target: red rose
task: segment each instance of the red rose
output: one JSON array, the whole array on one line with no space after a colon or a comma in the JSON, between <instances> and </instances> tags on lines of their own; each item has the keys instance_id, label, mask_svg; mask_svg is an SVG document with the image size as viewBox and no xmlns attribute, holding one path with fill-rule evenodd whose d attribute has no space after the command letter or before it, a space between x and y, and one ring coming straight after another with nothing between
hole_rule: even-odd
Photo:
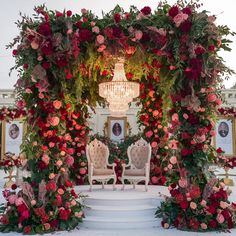
<instances>
[{"instance_id":1,"label":"red rose","mask_svg":"<svg viewBox=\"0 0 236 236\"><path fill-rule=\"evenodd\" d=\"M193 199L199 198L201 195L201 191L199 186L192 186L190 190L190 197Z\"/></svg>"},{"instance_id":2,"label":"red rose","mask_svg":"<svg viewBox=\"0 0 236 236\"><path fill-rule=\"evenodd\" d=\"M46 164L44 164L46 163L40 160L37 165L40 170L42 170L47 169L48 165Z\"/></svg>"},{"instance_id":3,"label":"red rose","mask_svg":"<svg viewBox=\"0 0 236 236\"><path fill-rule=\"evenodd\" d=\"M194 52L195 50L195 54L200 55L204 53L205 51L205 49L204 48L199 46L200 47L195 48Z\"/></svg>"},{"instance_id":4,"label":"red rose","mask_svg":"<svg viewBox=\"0 0 236 236\"><path fill-rule=\"evenodd\" d=\"M170 8L168 12L169 13L167 14L173 18L179 13L179 9L178 6L174 6Z\"/></svg>"},{"instance_id":5,"label":"red rose","mask_svg":"<svg viewBox=\"0 0 236 236\"><path fill-rule=\"evenodd\" d=\"M75 192L73 188L71 191L72 196L76 198L78 198L78 196Z\"/></svg>"},{"instance_id":6,"label":"red rose","mask_svg":"<svg viewBox=\"0 0 236 236\"><path fill-rule=\"evenodd\" d=\"M50 222L50 226L53 228L57 228L58 226L58 222L59 224L58 220L53 220Z\"/></svg>"},{"instance_id":7,"label":"red rose","mask_svg":"<svg viewBox=\"0 0 236 236\"><path fill-rule=\"evenodd\" d=\"M198 230L200 223L195 219L190 219L189 224L190 227L195 230Z\"/></svg>"},{"instance_id":8,"label":"red rose","mask_svg":"<svg viewBox=\"0 0 236 236\"><path fill-rule=\"evenodd\" d=\"M81 29L79 32L79 36L81 41L90 41L92 37L92 32L90 30L86 29Z\"/></svg>"},{"instance_id":9,"label":"red rose","mask_svg":"<svg viewBox=\"0 0 236 236\"><path fill-rule=\"evenodd\" d=\"M62 13L58 11L56 11L56 17L59 17L63 16L63 13Z\"/></svg>"},{"instance_id":10,"label":"red rose","mask_svg":"<svg viewBox=\"0 0 236 236\"><path fill-rule=\"evenodd\" d=\"M229 218L230 220L231 216L228 210L226 209L224 209L221 213L227 221Z\"/></svg>"},{"instance_id":11,"label":"red rose","mask_svg":"<svg viewBox=\"0 0 236 236\"><path fill-rule=\"evenodd\" d=\"M17 54L17 50L15 48L12 52L13 56L16 56Z\"/></svg>"},{"instance_id":12,"label":"red rose","mask_svg":"<svg viewBox=\"0 0 236 236\"><path fill-rule=\"evenodd\" d=\"M145 6L145 7L141 9L141 12L144 14L142 15L147 15L151 14L151 8L149 6Z\"/></svg>"},{"instance_id":13,"label":"red rose","mask_svg":"<svg viewBox=\"0 0 236 236\"><path fill-rule=\"evenodd\" d=\"M65 220L67 220L68 219L70 215L70 211L65 209L60 209L59 214L60 219Z\"/></svg>"},{"instance_id":14,"label":"red rose","mask_svg":"<svg viewBox=\"0 0 236 236\"><path fill-rule=\"evenodd\" d=\"M65 57L58 57L56 61L58 67L62 68L67 66L68 64L68 63Z\"/></svg>"},{"instance_id":15,"label":"red rose","mask_svg":"<svg viewBox=\"0 0 236 236\"><path fill-rule=\"evenodd\" d=\"M16 184L12 184L11 189L12 187L12 191L13 190L17 189L17 185Z\"/></svg>"},{"instance_id":16,"label":"red rose","mask_svg":"<svg viewBox=\"0 0 236 236\"><path fill-rule=\"evenodd\" d=\"M52 42L50 40L46 40L42 46L41 49L42 53L46 55L47 56L53 55L51 54L53 53Z\"/></svg>"},{"instance_id":17,"label":"red rose","mask_svg":"<svg viewBox=\"0 0 236 236\"><path fill-rule=\"evenodd\" d=\"M19 213L23 213L23 212L28 210L27 206L23 203L24 204L19 205L17 208L17 209Z\"/></svg>"},{"instance_id":18,"label":"red rose","mask_svg":"<svg viewBox=\"0 0 236 236\"><path fill-rule=\"evenodd\" d=\"M187 19L188 20L186 20L182 23L181 23L180 27L181 31L186 33L189 32L192 26L192 22Z\"/></svg>"},{"instance_id":19,"label":"red rose","mask_svg":"<svg viewBox=\"0 0 236 236\"><path fill-rule=\"evenodd\" d=\"M65 183L66 186L71 188L73 186L71 182L68 180L66 180Z\"/></svg>"},{"instance_id":20,"label":"red rose","mask_svg":"<svg viewBox=\"0 0 236 236\"><path fill-rule=\"evenodd\" d=\"M183 209L187 209L188 207L188 202L187 201L184 201L180 202L180 207Z\"/></svg>"},{"instance_id":21,"label":"red rose","mask_svg":"<svg viewBox=\"0 0 236 236\"><path fill-rule=\"evenodd\" d=\"M42 64L42 67L46 70L50 68L51 66L52 65L48 62L44 61Z\"/></svg>"},{"instance_id":22,"label":"red rose","mask_svg":"<svg viewBox=\"0 0 236 236\"><path fill-rule=\"evenodd\" d=\"M51 28L48 22L46 22L42 23L39 27L38 32L43 35L46 36L48 36L52 34L51 29Z\"/></svg>"},{"instance_id":23,"label":"red rose","mask_svg":"<svg viewBox=\"0 0 236 236\"><path fill-rule=\"evenodd\" d=\"M56 195L56 198L54 202L52 203L55 205L59 207L62 205L62 197L60 195Z\"/></svg>"},{"instance_id":24,"label":"red rose","mask_svg":"<svg viewBox=\"0 0 236 236\"><path fill-rule=\"evenodd\" d=\"M184 198L182 194L180 193L176 195L175 198L176 199L176 203L180 203L184 201Z\"/></svg>"},{"instance_id":25,"label":"red rose","mask_svg":"<svg viewBox=\"0 0 236 236\"><path fill-rule=\"evenodd\" d=\"M182 12L188 15L191 15L192 13L191 9L188 7L184 7L186 8L183 8Z\"/></svg>"},{"instance_id":26,"label":"red rose","mask_svg":"<svg viewBox=\"0 0 236 236\"><path fill-rule=\"evenodd\" d=\"M181 155L183 156L187 156L192 154L192 150L191 149L183 148L181 150Z\"/></svg>"},{"instance_id":27,"label":"red rose","mask_svg":"<svg viewBox=\"0 0 236 236\"><path fill-rule=\"evenodd\" d=\"M31 226L25 226L23 230L24 234L30 234L31 232Z\"/></svg>"},{"instance_id":28,"label":"red rose","mask_svg":"<svg viewBox=\"0 0 236 236\"><path fill-rule=\"evenodd\" d=\"M214 214L216 211L215 207L211 205L207 208L207 211L212 214Z\"/></svg>"},{"instance_id":29,"label":"red rose","mask_svg":"<svg viewBox=\"0 0 236 236\"><path fill-rule=\"evenodd\" d=\"M121 21L121 17L119 13L115 13L114 15L114 19L117 24Z\"/></svg>"},{"instance_id":30,"label":"red rose","mask_svg":"<svg viewBox=\"0 0 236 236\"><path fill-rule=\"evenodd\" d=\"M130 13L127 13L126 11L125 15L125 19L128 20L130 16Z\"/></svg>"},{"instance_id":31,"label":"red rose","mask_svg":"<svg viewBox=\"0 0 236 236\"><path fill-rule=\"evenodd\" d=\"M191 137L189 133L187 132L182 132L181 134L181 138L184 139L189 139Z\"/></svg>"},{"instance_id":32,"label":"red rose","mask_svg":"<svg viewBox=\"0 0 236 236\"><path fill-rule=\"evenodd\" d=\"M213 219L209 221L209 226L214 229L217 227L217 222Z\"/></svg>"},{"instance_id":33,"label":"red rose","mask_svg":"<svg viewBox=\"0 0 236 236\"><path fill-rule=\"evenodd\" d=\"M118 38L120 38L121 37L122 31L120 27L118 27L114 26L112 29L112 31L113 37Z\"/></svg>"},{"instance_id":34,"label":"red rose","mask_svg":"<svg viewBox=\"0 0 236 236\"><path fill-rule=\"evenodd\" d=\"M66 14L69 18L72 14L72 11L70 10L69 9L66 13Z\"/></svg>"},{"instance_id":35,"label":"red rose","mask_svg":"<svg viewBox=\"0 0 236 236\"><path fill-rule=\"evenodd\" d=\"M220 148L219 148L215 151L217 151L217 153L220 153L218 154L223 153L223 150Z\"/></svg>"},{"instance_id":36,"label":"red rose","mask_svg":"<svg viewBox=\"0 0 236 236\"><path fill-rule=\"evenodd\" d=\"M233 219L230 219L227 221L228 229L230 229L234 228L234 224L232 220Z\"/></svg>"},{"instance_id":37,"label":"red rose","mask_svg":"<svg viewBox=\"0 0 236 236\"><path fill-rule=\"evenodd\" d=\"M210 45L208 48L209 51L214 52L215 50L215 46L214 45Z\"/></svg>"},{"instance_id":38,"label":"red rose","mask_svg":"<svg viewBox=\"0 0 236 236\"><path fill-rule=\"evenodd\" d=\"M46 186L47 191L50 191L55 192L56 190L56 186L57 188L56 183L56 182L52 180L48 182Z\"/></svg>"}]
</instances>

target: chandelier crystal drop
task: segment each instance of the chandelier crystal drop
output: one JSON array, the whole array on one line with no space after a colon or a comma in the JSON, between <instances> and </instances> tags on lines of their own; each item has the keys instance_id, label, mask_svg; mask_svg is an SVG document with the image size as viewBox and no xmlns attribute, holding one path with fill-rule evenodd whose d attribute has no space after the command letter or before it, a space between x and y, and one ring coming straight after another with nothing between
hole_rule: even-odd
<instances>
[{"instance_id":1,"label":"chandelier crystal drop","mask_svg":"<svg viewBox=\"0 0 236 236\"><path fill-rule=\"evenodd\" d=\"M112 81L108 82L104 82L99 84L99 95L104 98L106 99L106 100L109 104L109 109L112 115L118 115L116 116L124 115L129 108L129 103L135 98L139 96L139 83L135 82L132 82L128 81L125 75L124 66L124 61L123 59L119 59L119 60L115 65L114 71L114 75Z\"/></svg>"}]
</instances>

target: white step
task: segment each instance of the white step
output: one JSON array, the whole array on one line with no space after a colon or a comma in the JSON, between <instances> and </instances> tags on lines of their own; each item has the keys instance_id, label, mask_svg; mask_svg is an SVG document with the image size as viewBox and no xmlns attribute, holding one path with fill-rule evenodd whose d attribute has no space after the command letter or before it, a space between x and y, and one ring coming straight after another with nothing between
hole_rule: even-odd
<instances>
[{"instance_id":1,"label":"white step","mask_svg":"<svg viewBox=\"0 0 236 236\"><path fill-rule=\"evenodd\" d=\"M95 188L91 193L84 187L82 194L87 195L87 198L85 198L84 203L87 206L84 210L85 214L85 218L82 227L93 229L134 229L151 228L160 226L161 219L155 218L155 212L157 208L160 204L163 199L158 193L164 188L150 186L151 190L147 192L144 191L143 186L137 186L137 189L134 189L128 185L125 191L121 191L121 186L116 186L118 190L112 191L112 186L105 186L105 189L101 189L100 186L94 186Z\"/></svg>"},{"instance_id":2,"label":"white step","mask_svg":"<svg viewBox=\"0 0 236 236\"><path fill-rule=\"evenodd\" d=\"M120 229L118 230L127 229L136 229L149 228L160 227L160 219L151 217L152 218L142 218L138 220L135 218L124 218L124 217L119 219L98 217L88 217L83 220L83 222L82 226L86 228L93 229Z\"/></svg>"}]
</instances>

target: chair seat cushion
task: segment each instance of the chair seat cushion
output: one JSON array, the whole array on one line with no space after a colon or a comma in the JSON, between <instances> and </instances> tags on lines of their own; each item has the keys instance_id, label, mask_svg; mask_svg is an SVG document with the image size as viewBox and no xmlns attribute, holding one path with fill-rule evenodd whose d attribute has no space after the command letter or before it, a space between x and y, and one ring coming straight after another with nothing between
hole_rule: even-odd
<instances>
[{"instance_id":1,"label":"chair seat cushion","mask_svg":"<svg viewBox=\"0 0 236 236\"><path fill-rule=\"evenodd\" d=\"M128 169L124 171L124 175L127 176L145 176L145 170L143 169Z\"/></svg>"},{"instance_id":2,"label":"chair seat cushion","mask_svg":"<svg viewBox=\"0 0 236 236\"><path fill-rule=\"evenodd\" d=\"M93 171L93 175L114 175L114 173L112 169L94 169Z\"/></svg>"}]
</instances>

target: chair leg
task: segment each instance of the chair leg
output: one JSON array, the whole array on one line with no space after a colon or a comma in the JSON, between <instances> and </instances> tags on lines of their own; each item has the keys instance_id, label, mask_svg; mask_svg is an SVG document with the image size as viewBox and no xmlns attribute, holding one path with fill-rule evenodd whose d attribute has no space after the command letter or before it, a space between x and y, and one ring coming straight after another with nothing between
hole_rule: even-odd
<instances>
[{"instance_id":1,"label":"chair leg","mask_svg":"<svg viewBox=\"0 0 236 236\"><path fill-rule=\"evenodd\" d=\"M90 181L90 188L89 190L91 193L92 189L92 181Z\"/></svg>"},{"instance_id":2,"label":"chair leg","mask_svg":"<svg viewBox=\"0 0 236 236\"><path fill-rule=\"evenodd\" d=\"M145 190L147 193L148 189L148 180L145 180Z\"/></svg>"},{"instance_id":3,"label":"chair leg","mask_svg":"<svg viewBox=\"0 0 236 236\"><path fill-rule=\"evenodd\" d=\"M123 187L122 185L122 189L124 192L125 184L123 176L121 180Z\"/></svg>"},{"instance_id":4,"label":"chair leg","mask_svg":"<svg viewBox=\"0 0 236 236\"><path fill-rule=\"evenodd\" d=\"M116 183L116 178L115 176L113 183L113 191L117 190L116 189L115 185Z\"/></svg>"}]
</instances>

